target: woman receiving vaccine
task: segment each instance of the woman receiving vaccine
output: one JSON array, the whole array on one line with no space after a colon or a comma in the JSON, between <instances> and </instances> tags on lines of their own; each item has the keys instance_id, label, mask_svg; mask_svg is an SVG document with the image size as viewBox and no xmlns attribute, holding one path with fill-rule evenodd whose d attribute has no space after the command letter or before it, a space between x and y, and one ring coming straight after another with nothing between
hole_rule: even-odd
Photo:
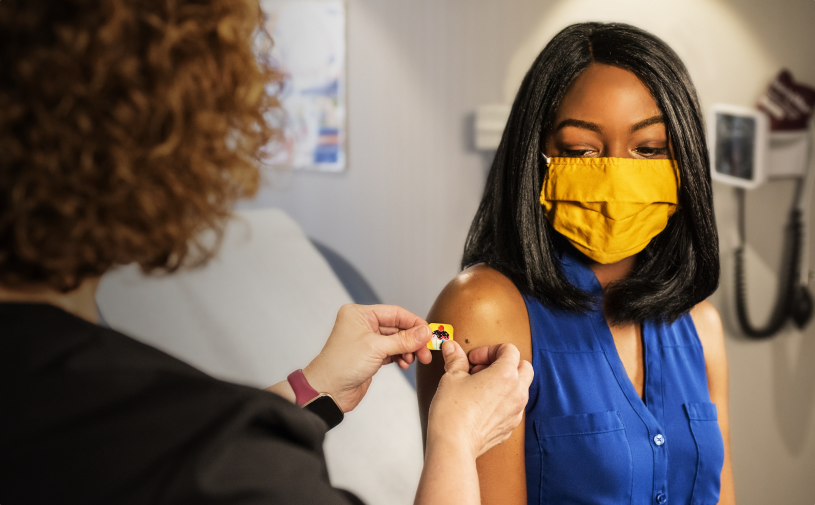
<instances>
[{"instance_id":1,"label":"woman receiving vaccine","mask_svg":"<svg viewBox=\"0 0 815 505\"><path fill-rule=\"evenodd\" d=\"M441 292L428 318L453 324L464 350L498 342L513 342L535 370L524 421L508 440L485 454L478 461L482 503L704 504L735 503L729 451L726 353L719 314L706 299L717 289L719 259L703 121L696 93L683 63L665 43L645 31L623 24L584 23L570 26L554 37L532 65L520 88L465 246L461 273ZM418 381L423 423L443 369L436 360L419 368Z\"/></svg>"}]
</instances>

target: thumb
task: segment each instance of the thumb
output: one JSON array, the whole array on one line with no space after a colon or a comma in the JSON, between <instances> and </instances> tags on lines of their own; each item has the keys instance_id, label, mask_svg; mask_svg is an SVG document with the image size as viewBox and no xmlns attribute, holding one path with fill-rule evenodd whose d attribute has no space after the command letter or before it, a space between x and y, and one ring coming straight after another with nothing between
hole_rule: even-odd
<instances>
[{"instance_id":1,"label":"thumb","mask_svg":"<svg viewBox=\"0 0 815 505\"><path fill-rule=\"evenodd\" d=\"M398 355L415 352L425 346L430 339L430 330L428 325L420 325L413 328L399 331L398 333L381 337L378 339L381 343L382 348L384 352L384 357Z\"/></svg>"},{"instance_id":2,"label":"thumb","mask_svg":"<svg viewBox=\"0 0 815 505\"><path fill-rule=\"evenodd\" d=\"M445 373L451 373L457 371L462 371L469 374L469 362L467 357L460 345L454 341L447 341L442 344L442 352L445 362Z\"/></svg>"}]
</instances>

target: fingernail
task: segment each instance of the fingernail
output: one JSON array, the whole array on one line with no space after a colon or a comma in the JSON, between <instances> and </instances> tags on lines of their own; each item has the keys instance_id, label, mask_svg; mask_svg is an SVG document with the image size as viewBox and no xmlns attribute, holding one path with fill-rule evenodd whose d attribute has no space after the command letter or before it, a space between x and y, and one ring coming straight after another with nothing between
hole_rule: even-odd
<instances>
[{"instance_id":1,"label":"fingernail","mask_svg":"<svg viewBox=\"0 0 815 505\"><path fill-rule=\"evenodd\" d=\"M424 342L430 339L430 333L429 326L423 326L418 327L414 330L416 339Z\"/></svg>"},{"instance_id":2,"label":"fingernail","mask_svg":"<svg viewBox=\"0 0 815 505\"><path fill-rule=\"evenodd\" d=\"M442 351L445 356L449 355L454 352L453 351L453 346L451 342L445 341L442 344Z\"/></svg>"}]
</instances>

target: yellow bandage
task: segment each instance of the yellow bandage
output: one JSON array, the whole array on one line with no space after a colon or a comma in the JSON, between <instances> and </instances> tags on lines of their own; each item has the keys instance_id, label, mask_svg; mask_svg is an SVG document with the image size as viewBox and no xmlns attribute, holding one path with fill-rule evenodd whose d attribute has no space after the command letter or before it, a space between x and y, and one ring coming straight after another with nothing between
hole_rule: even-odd
<instances>
[{"instance_id":1,"label":"yellow bandage","mask_svg":"<svg viewBox=\"0 0 815 505\"><path fill-rule=\"evenodd\" d=\"M440 350L443 342L448 341L452 341L454 340L453 336L454 332L453 326L448 324L441 324L431 323L429 325L432 333L431 340L428 342L427 347L432 350Z\"/></svg>"}]
</instances>

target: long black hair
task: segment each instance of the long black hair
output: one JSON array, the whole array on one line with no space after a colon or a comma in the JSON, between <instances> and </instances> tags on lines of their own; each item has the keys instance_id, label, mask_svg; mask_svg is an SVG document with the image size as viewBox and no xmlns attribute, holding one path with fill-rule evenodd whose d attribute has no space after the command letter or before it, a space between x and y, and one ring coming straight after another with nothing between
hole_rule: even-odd
<instances>
[{"instance_id":1,"label":"long black hair","mask_svg":"<svg viewBox=\"0 0 815 505\"><path fill-rule=\"evenodd\" d=\"M636 27L617 23L582 23L569 26L556 35L542 51L526 75L515 100L487 181L485 192L468 234L461 267L481 260L511 279L521 292L535 297L545 304L572 312L584 312L597 302L589 294L571 284L563 274L556 249L564 239L550 225L543 212L539 197L546 166L541 154L547 134L553 129L557 110L570 84L594 62L615 66L633 72L650 91L662 113L667 131L680 172L679 207L664 229L639 255L632 275L607 287L604 297L605 314L616 323L652 320L672 322L715 291L719 277L718 240L714 218L708 156L703 119L695 89L681 60L662 40Z\"/></svg>"}]
</instances>

